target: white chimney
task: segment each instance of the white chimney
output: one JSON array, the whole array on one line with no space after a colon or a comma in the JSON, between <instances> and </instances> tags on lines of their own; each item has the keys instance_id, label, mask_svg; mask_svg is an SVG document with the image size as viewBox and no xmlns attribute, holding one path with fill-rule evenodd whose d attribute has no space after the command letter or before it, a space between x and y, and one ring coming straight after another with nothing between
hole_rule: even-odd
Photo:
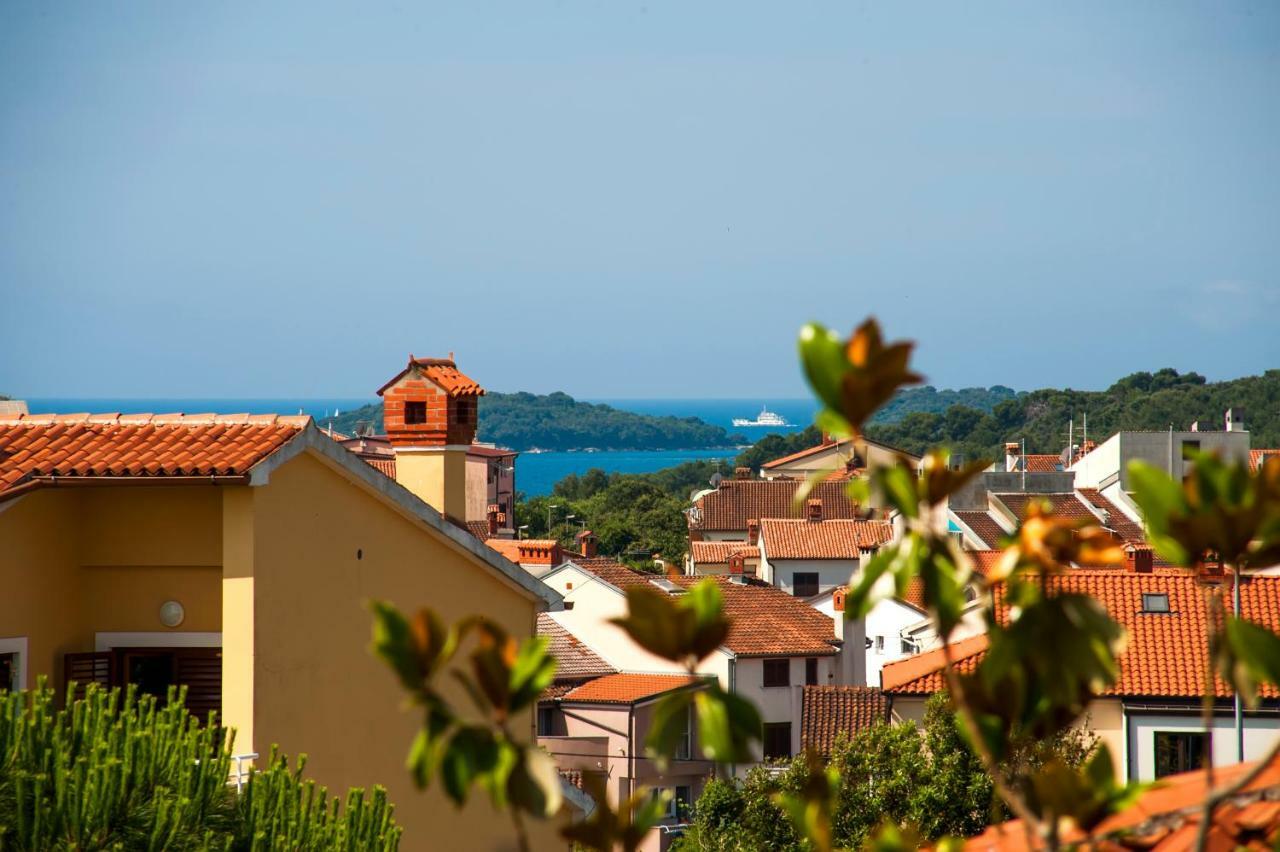
<instances>
[{"instance_id":1,"label":"white chimney","mask_svg":"<svg viewBox=\"0 0 1280 852\"><path fill-rule=\"evenodd\" d=\"M1225 430L1228 432L1242 432L1246 431L1244 414L1244 408L1232 407L1227 410L1225 414Z\"/></svg>"},{"instance_id":2,"label":"white chimney","mask_svg":"<svg viewBox=\"0 0 1280 852\"><path fill-rule=\"evenodd\" d=\"M1005 444L1006 460L1005 472L1014 472L1020 470L1020 460L1021 452L1019 442L1008 442Z\"/></svg>"}]
</instances>

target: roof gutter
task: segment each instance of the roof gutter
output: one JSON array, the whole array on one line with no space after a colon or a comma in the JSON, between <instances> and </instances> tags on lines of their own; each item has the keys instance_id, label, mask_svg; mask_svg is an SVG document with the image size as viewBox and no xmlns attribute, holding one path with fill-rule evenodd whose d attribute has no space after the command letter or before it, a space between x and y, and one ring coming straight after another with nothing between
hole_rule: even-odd
<instances>
[{"instance_id":1,"label":"roof gutter","mask_svg":"<svg viewBox=\"0 0 1280 852\"><path fill-rule=\"evenodd\" d=\"M0 492L0 503L15 499L27 493L44 488L138 486L247 485L250 479L248 474L230 475L175 475L156 474L152 475L121 475L117 476L83 475L38 475L30 477L20 484Z\"/></svg>"}]
</instances>

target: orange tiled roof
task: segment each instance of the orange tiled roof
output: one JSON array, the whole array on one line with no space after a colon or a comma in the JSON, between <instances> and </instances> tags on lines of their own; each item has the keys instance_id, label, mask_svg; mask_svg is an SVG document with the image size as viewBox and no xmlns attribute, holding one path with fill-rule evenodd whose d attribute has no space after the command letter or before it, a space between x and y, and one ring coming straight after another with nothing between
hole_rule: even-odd
<instances>
[{"instance_id":1,"label":"orange tiled roof","mask_svg":"<svg viewBox=\"0 0 1280 852\"><path fill-rule=\"evenodd\" d=\"M1025 456L1027 472L1040 473L1057 471L1058 467L1061 463L1061 457L1056 454L1028 454Z\"/></svg>"},{"instance_id":2,"label":"orange tiled roof","mask_svg":"<svg viewBox=\"0 0 1280 852\"><path fill-rule=\"evenodd\" d=\"M850 446L851 441L835 441L829 440L822 443L779 458L773 459L760 465L764 469L771 469L783 466L792 462L801 460L825 451Z\"/></svg>"},{"instance_id":3,"label":"orange tiled roof","mask_svg":"<svg viewBox=\"0 0 1280 852\"><path fill-rule=\"evenodd\" d=\"M669 691L706 682L704 678L691 675L673 674L614 673L590 680L563 695L563 701L612 704L633 704Z\"/></svg>"},{"instance_id":4,"label":"orange tiled roof","mask_svg":"<svg viewBox=\"0 0 1280 852\"><path fill-rule=\"evenodd\" d=\"M888 721L888 702L880 689L866 686L803 686L802 698L801 743L804 749L812 748L824 755L829 755L836 740L841 733L849 734Z\"/></svg>"},{"instance_id":5,"label":"orange tiled roof","mask_svg":"<svg viewBox=\"0 0 1280 852\"><path fill-rule=\"evenodd\" d=\"M759 547L739 541L693 541L691 545L692 559L694 563L710 564L727 563L734 554L741 553L748 558L759 558L760 554Z\"/></svg>"},{"instance_id":6,"label":"orange tiled roof","mask_svg":"<svg viewBox=\"0 0 1280 852\"><path fill-rule=\"evenodd\" d=\"M1069 828L1061 839L1064 848L1083 848L1115 852L1133 849L1151 852L1183 852L1195 846L1207 791L1205 772L1199 769L1162 778L1158 785L1141 794L1131 806L1104 819L1089 832ZM1207 848L1213 852L1228 852L1235 849L1266 850L1275 848L1280 830L1280 758L1274 759L1252 780L1215 810L1207 836ZM1011 821L992 827L965 842L965 848L977 852L1023 852L1045 848L1040 841L1032 848L1020 821ZM1256 767L1257 763L1241 763L1215 769L1215 788L1227 787L1239 781Z\"/></svg>"},{"instance_id":7,"label":"orange tiled roof","mask_svg":"<svg viewBox=\"0 0 1280 852\"><path fill-rule=\"evenodd\" d=\"M452 359L432 358L415 358L411 354L407 366L399 373L380 388L377 393L381 395L410 371L416 370L443 390L451 397L472 396L482 396L485 392L478 383L461 373Z\"/></svg>"},{"instance_id":8,"label":"orange tiled roof","mask_svg":"<svg viewBox=\"0 0 1280 852\"><path fill-rule=\"evenodd\" d=\"M1202 695L1201 677L1206 663L1206 615L1203 584L1192 572L1137 574L1125 571L1081 569L1051 577L1054 590L1087 594L1100 601L1114 619L1127 629L1128 643L1119 658L1120 672L1117 682L1102 694L1115 696L1193 698ZM896 694L931 694L945 688L940 651L931 651L903 661L885 664L881 682L886 691ZM1275 632L1280 632L1280 577L1246 576L1241 588L1242 616ZM986 647L985 635L951 646L960 671L973 671ZM1161 593L1168 595L1170 613L1143 613L1142 594ZM1221 698L1233 695L1226 683L1217 680L1214 691ZM1003 619L1003 586L995 587L997 611ZM1267 698L1280 697L1280 691L1265 685L1260 693Z\"/></svg>"},{"instance_id":9,"label":"orange tiled roof","mask_svg":"<svg viewBox=\"0 0 1280 852\"><path fill-rule=\"evenodd\" d=\"M570 560L575 565L623 591L633 586L651 586L650 580L661 579L660 575L643 573L606 557L575 557Z\"/></svg>"},{"instance_id":10,"label":"orange tiled roof","mask_svg":"<svg viewBox=\"0 0 1280 852\"><path fill-rule=\"evenodd\" d=\"M537 635L550 638L548 651L557 660L556 680L580 679L600 676L615 673L616 669L592 650L547 613L539 613L537 619Z\"/></svg>"},{"instance_id":11,"label":"orange tiled roof","mask_svg":"<svg viewBox=\"0 0 1280 852\"><path fill-rule=\"evenodd\" d=\"M1113 531L1126 542L1141 543L1145 541L1145 532L1142 526L1132 520L1097 489L1089 488L1079 488L1078 493L1080 498L1101 512L1106 513L1107 519L1106 526Z\"/></svg>"},{"instance_id":12,"label":"orange tiled roof","mask_svg":"<svg viewBox=\"0 0 1280 852\"><path fill-rule=\"evenodd\" d=\"M998 493L991 495L1007 507L1020 524L1026 516L1027 508L1032 501L1046 501L1051 504L1053 514L1060 517L1075 519L1082 518L1097 522L1098 518L1073 492L1055 493L1019 493Z\"/></svg>"},{"instance_id":13,"label":"orange tiled roof","mask_svg":"<svg viewBox=\"0 0 1280 852\"><path fill-rule=\"evenodd\" d=\"M1265 459L1272 458L1280 458L1280 449L1259 448L1250 450L1250 464L1251 470L1257 471L1262 465Z\"/></svg>"},{"instance_id":14,"label":"orange tiled roof","mask_svg":"<svg viewBox=\"0 0 1280 852\"><path fill-rule=\"evenodd\" d=\"M987 575L991 569L1001 556L1002 551L996 550L980 550L976 551L969 551L968 554L973 560L973 568L975 572L983 576Z\"/></svg>"},{"instance_id":15,"label":"orange tiled roof","mask_svg":"<svg viewBox=\"0 0 1280 852\"><path fill-rule=\"evenodd\" d=\"M692 529L727 532L747 530L747 521L777 518L798 518L804 515L804 506L795 505L796 490L804 483L797 480L747 480L725 479L717 489L702 496L694 504L701 514L701 520L689 523ZM860 516L858 510L845 494L844 484L839 482L823 482L815 485L808 498L822 500L824 517L852 519Z\"/></svg>"},{"instance_id":16,"label":"orange tiled roof","mask_svg":"<svg viewBox=\"0 0 1280 852\"><path fill-rule=\"evenodd\" d=\"M891 524L885 521L834 519L817 521L780 519L763 519L761 523L761 533L769 559L858 559L863 552L876 549L892 540L893 532Z\"/></svg>"},{"instance_id":17,"label":"orange tiled roof","mask_svg":"<svg viewBox=\"0 0 1280 852\"><path fill-rule=\"evenodd\" d=\"M973 533L979 537L987 548L995 548L1001 545L1001 539L1008 535L1001 526L985 511L960 511L952 510L958 519L966 525Z\"/></svg>"},{"instance_id":18,"label":"orange tiled roof","mask_svg":"<svg viewBox=\"0 0 1280 852\"><path fill-rule=\"evenodd\" d=\"M725 613L732 619L730 633L724 644L734 654L741 657L797 656L822 656L835 654L834 620L805 602L769 584L753 580L738 582L726 576L712 577L719 585L723 596ZM708 578L681 576L672 579L678 585L689 587Z\"/></svg>"},{"instance_id":19,"label":"orange tiled roof","mask_svg":"<svg viewBox=\"0 0 1280 852\"><path fill-rule=\"evenodd\" d=\"M308 416L184 414L112 414L21 415L0 420L0 493L41 477L105 478L110 477L151 478L183 476L242 476L301 432L312 421Z\"/></svg>"}]
</instances>

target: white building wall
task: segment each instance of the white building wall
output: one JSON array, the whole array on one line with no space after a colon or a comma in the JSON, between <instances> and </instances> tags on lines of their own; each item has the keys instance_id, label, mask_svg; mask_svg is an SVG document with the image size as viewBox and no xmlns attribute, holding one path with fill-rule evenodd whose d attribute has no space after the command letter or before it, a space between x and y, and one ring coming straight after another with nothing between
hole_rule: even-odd
<instances>
[{"instance_id":1,"label":"white building wall","mask_svg":"<svg viewBox=\"0 0 1280 852\"><path fill-rule=\"evenodd\" d=\"M858 560L815 560L776 559L767 561L767 567L762 561L761 578L790 594L794 594L793 575L797 573L818 573L819 593L824 593L836 587L848 585L854 572L859 564Z\"/></svg>"},{"instance_id":2,"label":"white building wall","mask_svg":"<svg viewBox=\"0 0 1280 852\"><path fill-rule=\"evenodd\" d=\"M1198 732L1203 730L1199 716L1193 713L1173 715L1157 715L1142 713L1130 713L1127 718L1128 762L1130 779L1142 781L1155 780L1155 736L1157 732ZM1273 716L1246 716L1244 722L1244 752L1246 761L1255 760L1265 755L1280 734L1280 718ZM1215 767L1237 763L1237 748L1233 716L1221 715L1214 719L1212 752Z\"/></svg>"},{"instance_id":3,"label":"white building wall","mask_svg":"<svg viewBox=\"0 0 1280 852\"><path fill-rule=\"evenodd\" d=\"M912 655L918 651L910 647L904 647L904 635L907 628L917 624L926 616L918 610L891 597L878 603L868 614L865 625L865 638L870 641L870 647L865 648L865 684L879 687L881 669L884 664Z\"/></svg>"}]
</instances>

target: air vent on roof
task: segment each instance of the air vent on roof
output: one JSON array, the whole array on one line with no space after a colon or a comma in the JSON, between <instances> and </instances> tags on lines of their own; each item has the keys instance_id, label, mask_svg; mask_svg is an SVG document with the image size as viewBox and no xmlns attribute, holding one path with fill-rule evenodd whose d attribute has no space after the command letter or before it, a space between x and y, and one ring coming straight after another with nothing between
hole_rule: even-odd
<instances>
[{"instance_id":1,"label":"air vent on roof","mask_svg":"<svg viewBox=\"0 0 1280 852\"><path fill-rule=\"evenodd\" d=\"M1168 593L1144 593L1142 596L1142 611L1145 613L1155 613L1166 614L1170 612L1170 605Z\"/></svg>"}]
</instances>

